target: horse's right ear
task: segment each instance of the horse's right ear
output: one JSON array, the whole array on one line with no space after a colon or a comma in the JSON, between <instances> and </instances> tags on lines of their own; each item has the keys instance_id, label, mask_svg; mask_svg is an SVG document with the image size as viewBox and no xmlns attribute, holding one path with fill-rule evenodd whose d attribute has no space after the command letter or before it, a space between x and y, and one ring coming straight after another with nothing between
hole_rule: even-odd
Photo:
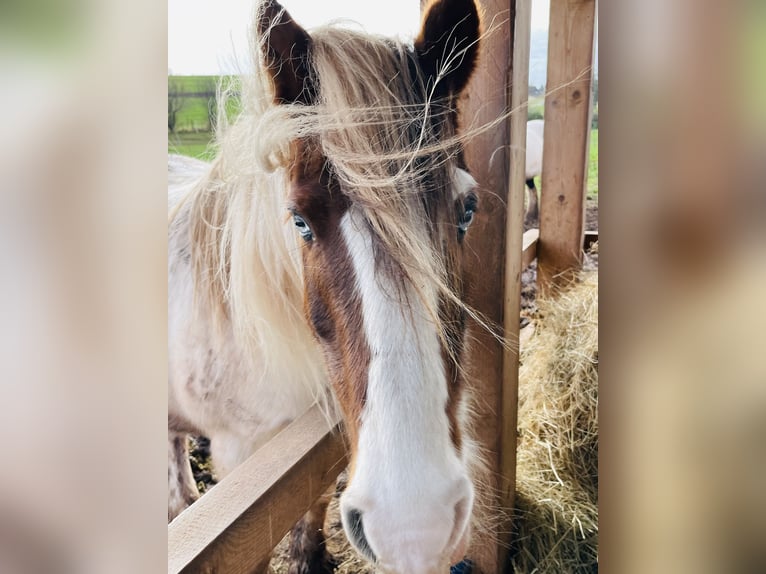
<instances>
[{"instance_id":1,"label":"horse's right ear","mask_svg":"<svg viewBox=\"0 0 766 574\"><path fill-rule=\"evenodd\" d=\"M309 34L293 20L289 14L277 1L265 0L260 4L257 14L257 31L259 44L274 86L274 97L276 104L297 103L310 104L313 91L309 84L309 75L311 40Z\"/></svg>"}]
</instances>

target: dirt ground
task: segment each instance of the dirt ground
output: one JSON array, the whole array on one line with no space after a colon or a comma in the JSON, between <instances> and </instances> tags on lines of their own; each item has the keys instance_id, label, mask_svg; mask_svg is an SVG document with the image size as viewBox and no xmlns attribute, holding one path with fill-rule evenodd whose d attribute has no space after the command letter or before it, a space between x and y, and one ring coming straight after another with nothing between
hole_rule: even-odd
<instances>
[{"instance_id":1,"label":"dirt ground","mask_svg":"<svg viewBox=\"0 0 766 574\"><path fill-rule=\"evenodd\" d=\"M211 465L210 442L208 438L204 437L191 437L189 441L190 462L194 478L199 492L203 494L217 482Z\"/></svg>"}]
</instances>

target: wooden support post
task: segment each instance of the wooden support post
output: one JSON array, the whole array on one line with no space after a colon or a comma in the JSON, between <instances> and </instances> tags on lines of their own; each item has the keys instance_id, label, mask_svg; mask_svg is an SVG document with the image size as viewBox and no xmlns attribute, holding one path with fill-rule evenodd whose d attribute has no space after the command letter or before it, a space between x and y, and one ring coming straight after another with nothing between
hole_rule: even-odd
<instances>
[{"instance_id":1,"label":"wooden support post","mask_svg":"<svg viewBox=\"0 0 766 574\"><path fill-rule=\"evenodd\" d=\"M511 85L510 156L509 191L506 209L507 217L505 236L504 333L507 344L503 352L503 373L501 393L500 449L501 494L505 509L510 517L514 507L516 478L517 417L518 390L521 275L524 267L522 259L526 153L526 137L531 31L531 0L515 0L514 31L512 37L512 78ZM508 558L505 546L510 539L511 527L511 518L506 522L505 536L499 552L502 559L500 572L506 571Z\"/></svg>"},{"instance_id":2,"label":"wooden support post","mask_svg":"<svg viewBox=\"0 0 766 574\"><path fill-rule=\"evenodd\" d=\"M480 185L479 208L474 226L467 235L464 249L469 272L467 302L498 330L503 323L503 289L504 283L506 204L508 187L510 136L506 122L480 135L466 144L465 155L468 168ZM485 492L478 493L489 507L504 506L508 503L499 496L500 454L502 447L501 433L503 348L493 336L482 327L472 324L469 335L472 345L471 354L476 358L470 363L469 378L475 401L475 420L473 433L487 458L488 474L485 478ZM506 113L510 104L508 90L511 73L511 0L482 0L485 29L493 25L497 28L482 39L479 65L469 86L469 91L461 108L461 125L469 129L489 123ZM507 537L505 533L478 529L474 533L469 555L481 574L501 574L504 561L502 549Z\"/></svg>"},{"instance_id":3,"label":"wooden support post","mask_svg":"<svg viewBox=\"0 0 766 574\"><path fill-rule=\"evenodd\" d=\"M587 167L590 133L593 44L596 0L551 0L550 13L547 80L545 107L544 148L540 211L540 234L538 254L538 282L543 296L552 286L568 281L569 272L580 267L582 260L584 201L587 179Z\"/></svg>"},{"instance_id":4,"label":"wooden support post","mask_svg":"<svg viewBox=\"0 0 766 574\"><path fill-rule=\"evenodd\" d=\"M504 337L514 345L518 339L523 205L523 155L514 154L514 163L521 162L522 169L511 178L510 163L513 137L525 137L526 109L522 104L526 97L529 41L530 0L482 0L485 34L482 41L479 65L466 96L461 103L461 125L468 130L491 123L508 112L514 104L520 106L518 123L503 122L470 141L465 148L466 163L480 186L480 205L476 225L467 236L465 250L469 272L468 303L496 328L505 327ZM504 518L509 518L513 505L516 435L517 357L516 348L507 353L500 342L484 328L472 324L470 335L474 360L470 366L469 376L476 401L474 433L488 459L487 490L480 494L489 508L499 508ZM505 570L510 532L510 520L497 521L494 515L485 530L476 531L469 555L482 574L497 574ZM527 46L514 58L513 50L515 34L519 34L521 44ZM514 64L522 69L516 74L512 74ZM511 86L512 79L517 83L512 93Z\"/></svg>"}]
</instances>

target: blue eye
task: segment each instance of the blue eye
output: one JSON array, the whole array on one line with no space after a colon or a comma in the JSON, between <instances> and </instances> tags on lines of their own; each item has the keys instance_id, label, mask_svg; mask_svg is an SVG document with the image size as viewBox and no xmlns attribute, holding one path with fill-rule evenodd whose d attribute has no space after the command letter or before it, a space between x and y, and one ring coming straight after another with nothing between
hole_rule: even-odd
<instances>
[{"instance_id":1,"label":"blue eye","mask_svg":"<svg viewBox=\"0 0 766 574\"><path fill-rule=\"evenodd\" d=\"M477 198L474 193L469 193L466 197L463 204L463 212L458 221L458 229L460 236L464 235L467 231L473 220L478 204Z\"/></svg>"},{"instance_id":2,"label":"blue eye","mask_svg":"<svg viewBox=\"0 0 766 574\"><path fill-rule=\"evenodd\" d=\"M313 240L313 234L307 223L301 216L297 214L293 214L293 221L301 236L306 242Z\"/></svg>"},{"instance_id":3,"label":"blue eye","mask_svg":"<svg viewBox=\"0 0 766 574\"><path fill-rule=\"evenodd\" d=\"M474 214L474 211L469 209L465 211L462 217L461 217L458 225L460 232L465 233L467 232L468 228L472 222Z\"/></svg>"}]
</instances>

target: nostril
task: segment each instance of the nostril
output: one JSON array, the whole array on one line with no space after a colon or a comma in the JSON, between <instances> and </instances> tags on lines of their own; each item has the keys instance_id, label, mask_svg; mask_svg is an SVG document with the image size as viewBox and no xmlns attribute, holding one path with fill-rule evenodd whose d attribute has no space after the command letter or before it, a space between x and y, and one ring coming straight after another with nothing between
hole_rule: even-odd
<instances>
[{"instance_id":1,"label":"nostril","mask_svg":"<svg viewBox=\"0 0 766 574\"><path fill-rule=\"evenodd\" d=\"M467 549L468 539L470 535L470 520L472 505L472 496L467 496L458 501L455 507L455 512L453 529L450 535L450 542L448 546L451 555L450 558L451 564L459 562L464 556Z\"/></svg>"},{"instance_id":2,"label":"nostril","mask_svg":"<svg viewBox=\"0 0 766 574\"><path fill-rule=\"evenodd\" d=\"M377 561L376 557L369 544L366 538L364 531L362 516L361 512L352 508L345 513L347 534L350 542L369 560L373 563Z\"/></svg>"},{"instance_id":3,"label":"nostril","mask_svg":"<svg viewBox=\"0 0 766 574\"><path fill-rule=\"evenodd\" d=\"M472 501L470 497L464 497L455 506L455 526L461 530L463 529L470 516Z\"/></svg>"}]
</instances>

